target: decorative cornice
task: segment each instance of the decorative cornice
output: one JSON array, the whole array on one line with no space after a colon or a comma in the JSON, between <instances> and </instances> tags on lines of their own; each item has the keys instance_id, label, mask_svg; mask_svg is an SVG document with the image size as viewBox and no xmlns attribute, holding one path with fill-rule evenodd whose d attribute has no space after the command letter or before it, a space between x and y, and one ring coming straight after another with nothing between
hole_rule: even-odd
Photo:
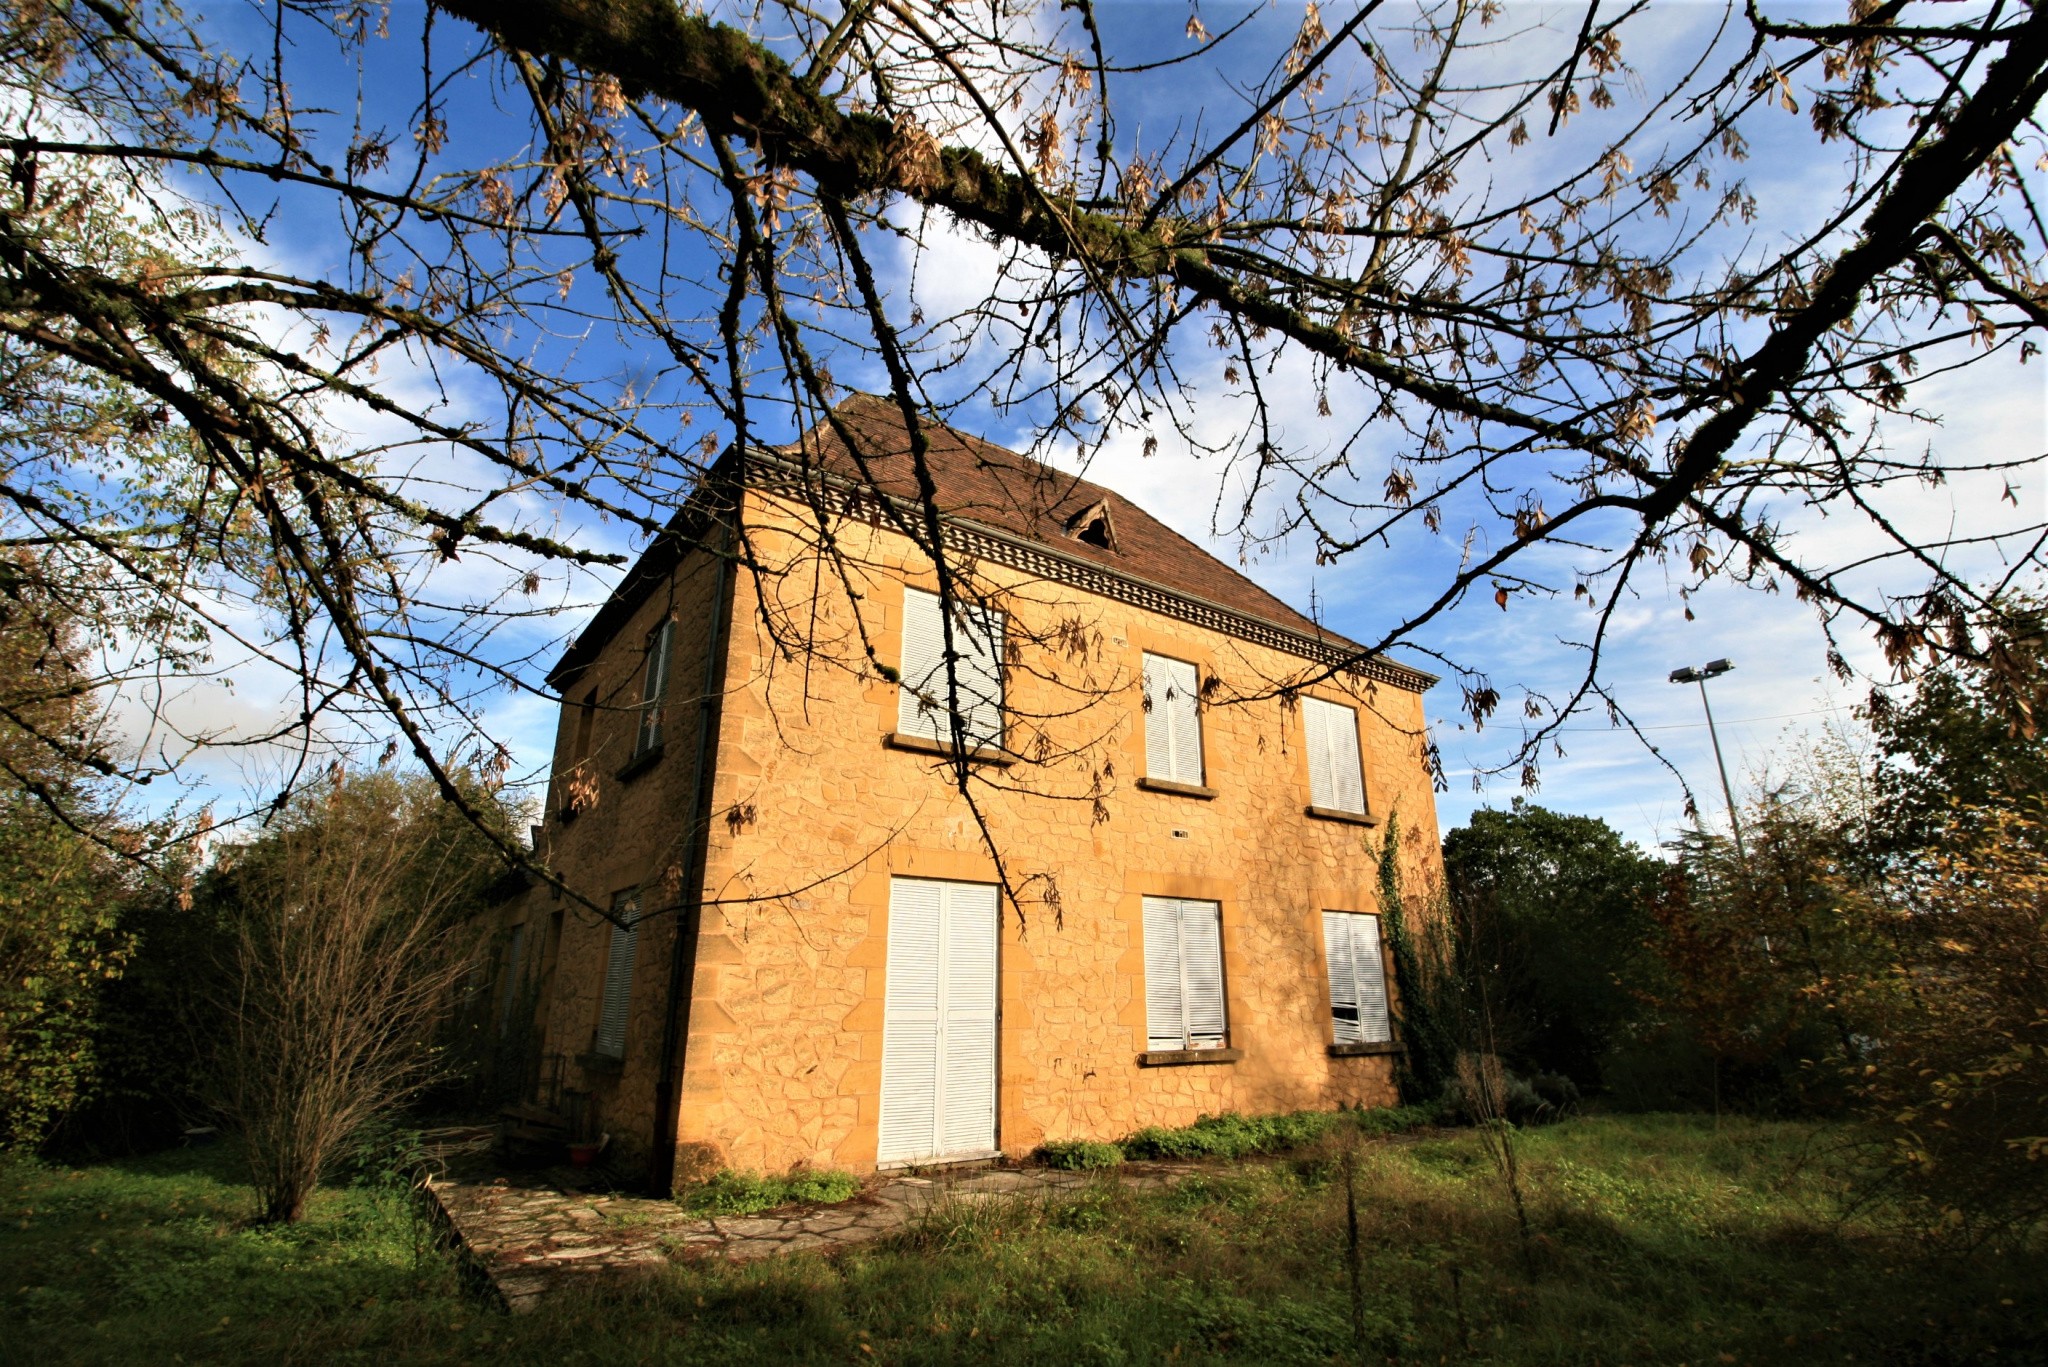
<instances>
[{"instance_id":1,"label":"decorative cornice","mask_svg":"<svg viewBox=\"0 0 2048 1367\"><path fill-rule=\"evenodd\" d=\"M1358 677L1420 694L1439 681L1434 674L1379 657L1362 658L1362 648L1341 638L1312 634L1108 567L1066 551L950 513L941 517L952 549L1100 596L1273 649ZM729 447L710 468L704 480L550 672L548 683L560 690L597 655L646 594L700 542L707 527L732 505L729 482L808 497L828 490L848 496L842 512L856 516L861 502L878 500L913 518L921 514L913 501L889 495L837 473L798 463L777 451L752 446L744 451Z\"/></svg>"},{"instance_id":2,"label":"decorative cornice","mask_svg":"<svg viewBox=\"0 0 2048 1367\"><path fill-rule=\"evenodd\" d=\"M1306 659L1313 663L1420 694L1439 681L1435 675L1379 657L1361 658L1362 650L1350 642L1308 634L1081 558L1060 549L950 513L941 518L949 533L950 548L1052 581ZM915 512L912 502L863 486L835 473L798 465L779 454L756 448L748 452L746 482L750 487L807 494L822 488L856 492L859 499L882 499L899 511Z\"/></svg>"}]
</instances>

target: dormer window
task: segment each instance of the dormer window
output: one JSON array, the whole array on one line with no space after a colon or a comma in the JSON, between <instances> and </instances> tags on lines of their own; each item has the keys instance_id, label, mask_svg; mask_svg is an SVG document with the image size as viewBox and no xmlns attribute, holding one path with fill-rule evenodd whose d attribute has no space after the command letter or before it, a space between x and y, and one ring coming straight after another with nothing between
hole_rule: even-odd
<instances>
[{"instance_id":1,"label":"dormer window","mask_svg":"<svg viewBox=\"0 0 2048 1367\"><path fill-rule=\"evenodd\" d=\"M1107 501L1099 501L1071 517L1066 524L1066 532L1072 539L1113 552L1117 550L1115 534Z\"/></svg>"}]
</instances>

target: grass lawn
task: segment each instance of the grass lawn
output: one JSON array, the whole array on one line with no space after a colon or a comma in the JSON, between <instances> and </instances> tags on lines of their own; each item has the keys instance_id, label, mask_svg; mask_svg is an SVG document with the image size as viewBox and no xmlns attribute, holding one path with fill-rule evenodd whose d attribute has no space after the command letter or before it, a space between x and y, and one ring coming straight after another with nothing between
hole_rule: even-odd
<instances>
[{"instance_id":1,"label":"grass lawn","mask_svg":"<svg viewBox=\"0 0 2048 1367\"><path fill-rule=\"evenodd\" d=\"M956 1362L1129 1363L1173 1362L1822 1363L2048 1363L2048 1263L2039 1249L1987 1251L1968 1258L1925 1252L1839 1215L1825 1128L1659 1116L1585 1118L1522 1134L1525 1180L1537 1234L1526 1261L1507 1205L1475 1136L1455 1132L1362 1143L1358 1163L1365 1343L1354 1347L1337 1146L1220 1167L1167 1192L1130 1193L1104 1174L1098 1186L1054 1202L946 1210L893 1241L830 1259L807 1256L737 1268L684 1265L636 1283L569 1294L518 1320L480 1309L397 1195L362 1189L323 1190L304 1226L281 1231L242 1224L253 1205L226 1146L81 1169L0 1167L0 1361L510 1363Z\"/></svg>"}]
</instances>

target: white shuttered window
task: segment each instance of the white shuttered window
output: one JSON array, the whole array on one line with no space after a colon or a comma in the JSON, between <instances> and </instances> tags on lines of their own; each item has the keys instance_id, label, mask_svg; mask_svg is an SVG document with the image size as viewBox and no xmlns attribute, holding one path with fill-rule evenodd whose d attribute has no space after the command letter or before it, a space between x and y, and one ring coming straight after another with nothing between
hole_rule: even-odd
<instances>
[{"instance_id":1,"label":"white shuttered window","mask_svg":"<svg viewBox=\"0 0 2048 1367\"><path fill-rule=\"evenodd\" d=\"M887 947L881 1108L877 1161L884 1163L985 1155L995 1148L997 988L997 899L992 885L900 878L892 880Z\"/></svg>"},{"instance_id":2,"label":"white shuttered window","mask_svg":"<svg viewBox=\"0 0 2048 1367\"><path fill-rule=\"evenodd\" d=\"M1378 917L1368 913L1323 912L1323 926L1335 1044L1390 1043L1391 1035Z\"/></svg>"},{"instance_id":3,"label":"white shuttered window","mask_svg":"<svg viewBox=\"0 0 2048 1367\"><path fill-rule=\"evenodd\" d=\"M637 941L637 923L640 918L637 892L615 897L612 911L617 922L612 927L599 1021L592 1052L605 1057L623 1059L625 1052L625 1036L631 997L631 984Z\"/></svg>"},{"instance_id":4,"label":"white shuttered window","mask_svg":"<svg viewBox=\"0 0 2048 1367\"><path fill-rule=\"evenodd\" d=\"M956 705L970 747L999 747L1003 736L1002 685L1003 613L970 605L954 604L952 626L953 670L947 671L945 629L938 596L906 586L904 602L898 732L950 744L954 734L950 715Z\"/></svg>"},{"instance_id":5,"label":"white shuttered window","mask_svg":"<svg viewBox=\"0 0 2048 1367\"><path fill-rule=\"evenodd\" d=\"M1345 812L1366 813L1366 807L1360 760L1356 714L1352 708L1314 698L1304 698L1301 702L1309 767L1312 805Z\"/></svg>"},{"instance_id":6,"label":"white shuttered window","mask_svg":"<svg viewBox=\"0 0 2048 1367\"><path fill-rule=\"evenodd\" d=\"M675 622L673 618L663 621L650 636L647 643L639 723L634 753L636 757L661 743L663 738L662 710L666 694L673 643Z\"/></svg>"},{"instance_id":7,"label":"white shuttered window","mask_svg":"<svg viewBox=\"0 0 2048 1367\"><path fill-rule=\"evenodd\" d=\"M1225 1046L1227 1030L1220 930L1220 906L1217 902L1145 896L1142 900L1148 1049L1162 1051L1220 1048Z\"/></svg>"},{"instance_id":8,"label":"white shuttered window","mask_svg":"<svg viewBox=\"0 0 2048 1367\"><path fill-rule=\"evenodd\" d=\"M1145 717L1146 776L1200 787L1204 780L1197 689L1197 671L1194 664L1146 653L1142 658Z\"/></svg>"}]
</instances>

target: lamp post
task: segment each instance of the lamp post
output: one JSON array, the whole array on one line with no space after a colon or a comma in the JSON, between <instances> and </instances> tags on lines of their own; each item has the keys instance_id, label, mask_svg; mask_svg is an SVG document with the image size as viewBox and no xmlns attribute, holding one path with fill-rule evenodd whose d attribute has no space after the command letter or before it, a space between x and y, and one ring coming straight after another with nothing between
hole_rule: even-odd
<instances>
[{"instance_id":1,"label":"lamp post","mask_svg":"<svg viewBox=\"0 0 2048 1367\"><path fill-rule=\"evenodd\" d=\"M1669 681L1677 684L1696 683L1699 688L1707 720L1720 778L1728 808L1736 848L1743 867L1748 865L1737 813L1705 685L1707 680L1729 672L1734 668L1733 661L1723 658L1711 661L1699 668L1686 667L1670 672Z\"/></svg>"}]
</instances>

